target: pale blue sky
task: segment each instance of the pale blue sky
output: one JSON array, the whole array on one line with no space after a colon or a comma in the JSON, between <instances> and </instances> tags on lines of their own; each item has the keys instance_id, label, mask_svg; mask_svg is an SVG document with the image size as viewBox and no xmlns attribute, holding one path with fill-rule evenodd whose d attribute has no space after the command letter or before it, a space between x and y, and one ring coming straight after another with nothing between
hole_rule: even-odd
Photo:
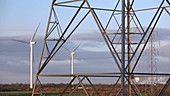
<instances>
[{"instance_id":1,"label":"pale blue sky","mask_svg":"<svg viewBox=\"0 0 170 96\"><path fill-rule=\"evenodd\" d=\"M0 19L1 23L0 24L1 37L3 35L7 36L10 35L17 35L30 34L30 31L31 33L40 22L41 24L41 29L44 30L44 28L48 19L48 15L50 7L49 7L51 3L50 0L0 0L0 10L1 14Z\"/></svg>"},{"instance_id":2,"label":"pale blue sky","mask_svg":"<svg viewBox=\"0 0 170 96\"><path fill-rule=\"evenodd\" d=\"M38 24L38 23L42 23L41 24L40 30L44 32L44 30L45 30L48 18L50 6L52 0L0 0L0 10L1 14L0 19L0 28L1 36L6 35L4 36L13 35L19 35L30 34L30 32L32 32ZM158 6L158 5L161 0L156 0L156 3L155 0L138 0L133 7L136 8L153 7ZM108 0L108 2L104 2L103 4L103 0L99 0L96 4L96 2L92 0L90 2L92 6L96 6L98 7L99 5L104 7L104 6L108 7L108 8L112 6L112 0ZM168 15L164 15L160 23L159 24L160 27L168 28L168 22L166 22L167 18L169 17ZM146 23L147 18L144 18L142 22ZM141 15L139 17L143 18L144 15L139 14ZM150 15L151 12L150 11L146 14ZM152 2L154 1L154 3ZM165 5L167 5L166 3Z\"/></svg>"}]
</instances>

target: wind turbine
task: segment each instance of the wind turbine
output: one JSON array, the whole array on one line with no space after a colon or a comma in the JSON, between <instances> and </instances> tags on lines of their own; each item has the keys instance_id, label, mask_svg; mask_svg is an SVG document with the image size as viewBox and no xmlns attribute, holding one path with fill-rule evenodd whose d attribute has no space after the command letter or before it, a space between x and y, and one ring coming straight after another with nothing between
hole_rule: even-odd
<instances>
[{"instance_id":1,"label":"wind turbine","mask_svg":"<svg viewBox=\"0 0 170 96\"><path fill-rule=\"evenodd\" d=\"M63 46L63 48L70 52L70 58L71 70L71 74L73 75L74 73L74 55L77 53L75 51L79 48L80 44L72 51L71 51ZM72 75L71 79L72 81L73 77Z\"/></svg>"},{"instance_id":2,"label":"wind turbine","mask_svg":"<svg viewBox=\"0 0 170 96\"><path fill-rule=\"evenodd\" d=\"M33 64L34 60L33 53L33 45L37 43L34 41L34 38L37 32L40 25L41 24L39 24L36 29L34 33L29 42L30 48L30 87L32 90L33 86Z\"/></svg>"},{"instance_id":3,"label":"wind turbine","mask_svg":"<svg viewBox=\"0 0 170 96\"><path fill-rule=\"evenodd\" d=\"M34 38L37 32L40 25L41 24L39 24L36 29L29 42L24 41L20 40L14 40L13 38L13 41L21 42L22 43L29 44L30 50L30 87L32 90L33 86L33 66L34 60L33 49L33 45L37 43L34 41Z\"/></svg>"}]
</instances>

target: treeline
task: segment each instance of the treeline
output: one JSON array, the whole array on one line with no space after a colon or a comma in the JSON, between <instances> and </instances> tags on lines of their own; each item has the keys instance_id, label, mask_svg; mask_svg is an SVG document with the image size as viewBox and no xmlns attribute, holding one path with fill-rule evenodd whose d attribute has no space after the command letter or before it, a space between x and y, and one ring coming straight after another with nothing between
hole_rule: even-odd
<instances>
[{"instance_id":1,"label":"treeline","mask_svg":"<svg viewBox=\"0 0 170 96\"><path fill-rule=\"evenodd\" d=\"M16 83L14 84L0 84L0 91L28 91L33 90L29 88L29 84ZM58 84L49 83L41 85L46 88L57 88L55 87L59 88L62 88L66 85L64 84Z\"/></svg>"},{"instance_id":2,"label":"treeline","mask_svg":"<svg viewBox=\"0 0 170 96\"><path fill-rule=\"evenodd\" d=\"M28 91L29 89L29 85L28 84L24 84L20 83L21 84L15 83L17 84L0 84L0 91Z\"/></svg>"}]
</instances>

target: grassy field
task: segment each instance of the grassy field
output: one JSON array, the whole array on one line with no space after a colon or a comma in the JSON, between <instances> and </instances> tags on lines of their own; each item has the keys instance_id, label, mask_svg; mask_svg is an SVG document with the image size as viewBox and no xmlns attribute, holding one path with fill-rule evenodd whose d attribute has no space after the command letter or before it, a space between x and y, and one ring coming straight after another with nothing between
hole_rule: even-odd
<instances>
[{"instance_id":1,"label":"grassy field","mask_svg":"<svg viewBox=\"0 0 170 96\"><path fill-rule=\"evenodd\" d=\"M32 92L31 94L31 91L10 91L8 92L0 92L0 96L31 96ZM49 92L45 94L47 95L45 96L59 96L62 94L52 93L54 92ZM72 96L86 96L83 94L79 93L76 93L72 94ZM68 96L68 93L66 93L62 96ZM40 94L36 94L38 95L33 95L36 96L40 96Z\"/></svg>"},{"instance_id":2,"label":"grassy field","mask_svg":"<svg viewBox=\"0 0 170 96\"><path fill-rule=\"evenodd\" d=\"M31 91L8 91L6 92L0 92L0 96L31 96Z\"/></svg>"}]
</instances>

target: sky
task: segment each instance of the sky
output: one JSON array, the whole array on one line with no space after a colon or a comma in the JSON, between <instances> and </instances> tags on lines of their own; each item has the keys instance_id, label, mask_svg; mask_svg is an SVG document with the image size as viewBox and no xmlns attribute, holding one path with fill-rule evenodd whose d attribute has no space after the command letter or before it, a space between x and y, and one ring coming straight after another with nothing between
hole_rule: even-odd
<instances>
[{"instance_id":1,"label":"sky","mask_svg":"<svg viewBox=\"0 0 170 96\"><path fill-rule=\"evenodd\" d=\"M38 65L40 54L42 47L43 41L43 37L45 33L46 28L51 5L51 0L0 0L0 13L1 11L0 20L0 67L0 83L29 83L29 45L22 43L14 41L14 40L18 40L29 41L39 23L40 25L39 29L35 38L36 44L34 47L34 55L35 59L34 72L35 73ZM80 43L80 47L76 50L75 59L75 72L78 73L101 72L112 72L114 69L114 73L119 70L113 64L114 61L105 43L100 34L96 33L98 30L94 21L94 19L89 17L81 26L78 30L71 38L64 46L71 51L77 47ZM157 64L158 69L156 70L159 72L165 72L165 73L169 72L170 64L169 66L170 59L169 50L170 44L169 39L170 41L170 29L169 27L170 23L170 19L168 13L164 12L157 26L156 30L159 34L154 37L156 38L154 43L158 51L157 56L155 56ZM55 72L62 73L70 73L70 56L68 51L63 48L61 48L60 52L58 57L54 58L51 62L51 66L47 66L45 72L49 72L51 73ZM64 9L64 8L58 11L58 17L61 23L63 29L67 24L67 20L69 21L72 16L72 12L76 10ZM134 8L138 9L143 8L157 7L161 0L157 0L155 3L155 0L140 0L134 4ZM154 11L148 11L145 13L142 12L137 14L143 25L143 26L148 27L148 22L153 15ZM100 6L108 8L112 7L112 1L104 2L103 4L103 0L98 1L97 3L92 0L88 0L92 6L100 7ZM103 14L102 12L97 12L99 15L99 17L104 25L107 20L108 13ZM147 71L147 64L141 64L137 67L137 71ZM59 78L58 82L62 82L63 80L67 82L68 79ZM101 78L97 81L100 82L104 80ZM109 30L114 30L113 28ZM140 62L143 63L143 61Z\"/></svg>"}]
</instances>

